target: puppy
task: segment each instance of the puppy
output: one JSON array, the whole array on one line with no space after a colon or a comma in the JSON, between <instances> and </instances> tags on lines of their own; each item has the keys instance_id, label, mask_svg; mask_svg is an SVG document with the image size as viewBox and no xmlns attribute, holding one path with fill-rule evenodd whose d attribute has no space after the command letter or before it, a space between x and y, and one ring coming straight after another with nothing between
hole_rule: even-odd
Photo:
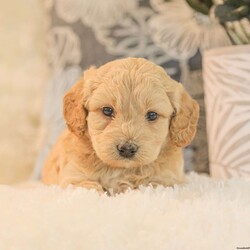
<instances>
[{"instance_id":1,"label":"puppy","mask_svg":"<svg viewBox=\"0 0 250 250\"><path fill-rule=\"evenodd\" d=\"M141 185L155 185L171 186L175 184L183 183L184 179L182 148L188 145L195 135L199 112L199 107L196 101L191 98L181 85L170 78L162 68L142 58L127 58L110 62L99 68L91 68L85 72L82 78L64 95L64 112L67 128L62 134L52 149L46 161L42 176L43 182L47 184L57 184L64 188L70 184L96 190L101 192L113 189L114 193L124 192L128 188L134 189Z\"/></svg>"}]
</instances>

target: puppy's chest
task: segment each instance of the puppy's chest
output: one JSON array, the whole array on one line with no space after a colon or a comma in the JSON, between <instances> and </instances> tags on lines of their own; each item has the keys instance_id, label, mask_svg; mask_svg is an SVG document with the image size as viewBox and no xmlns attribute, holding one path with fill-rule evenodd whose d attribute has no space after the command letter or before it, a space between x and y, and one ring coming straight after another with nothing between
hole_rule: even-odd
<instances>
[{"instance_id":1,"label":"puppy's chest","mask_svg":"<svg viewBox=\"0 0 250 250\"><path fill-rule=\"evenodd\" d=\"M98 177L99 175L98 181L103 187L105 189L112 189L116 192L122 192L127 189L129 188L134 189L138 188L141 185L148 185L151 181L153 176L157 176L155 170L151 167L143 167L141 168L125 169L121 169L105 168L99 170Z\"/></svg>"}]
</instances>

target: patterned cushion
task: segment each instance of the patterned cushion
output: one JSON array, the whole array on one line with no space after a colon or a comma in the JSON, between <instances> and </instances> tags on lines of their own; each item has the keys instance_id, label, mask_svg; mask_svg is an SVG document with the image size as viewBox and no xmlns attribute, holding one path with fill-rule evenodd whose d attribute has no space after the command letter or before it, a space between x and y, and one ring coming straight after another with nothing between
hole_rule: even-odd
<instances>
[{"instance_id":1,"label":"patterned cushion","mask_svg":"<svg viewBox=\"0 0 250 250\"><path fill-rule=\"evenodd\" d=\"M210 162L210 168L211 176L218 179L224 179L234 177L243 177L250 180L250 100L250 73L249 69L250 61L250 45L243 45L241 46L229 46L225 48L214 49L206 52L203 59L204 71L204 87L206 95L207 119Z\"/></svg>"},{"instance_id":2,"label":"patterned cushion","mask_svg":"<svg viewBox=\"0 0 250 250\"><path fill-rule=\"evenodd\" d=\"M202 172L208 172L208 162L204 106L203 97L203 85L201 73L201 54L203 50L212 47L224 45L228 42L223 29L217 24L210 22L208 17L194 12L184 0L174 0L170 1L158 0L111 0L107 1L99 0L51 0L46 2L50 21L50 27L48 31L48 41L52 72L52 77L49 83L44 106L43 120L48 126L46 143L37 163L36 175L39 175L45 157L60 132L65 126L62 114L62 96L72 86L83 70L92 65L98 66L114 59L131 56L136 57L144 57L160 65L175 79L182 82L194 98L201 104L201 115L198 132L193 144L185 150L186 169ZM214 32L221 39L214 39Z\"/></svg>"}]
</instances>

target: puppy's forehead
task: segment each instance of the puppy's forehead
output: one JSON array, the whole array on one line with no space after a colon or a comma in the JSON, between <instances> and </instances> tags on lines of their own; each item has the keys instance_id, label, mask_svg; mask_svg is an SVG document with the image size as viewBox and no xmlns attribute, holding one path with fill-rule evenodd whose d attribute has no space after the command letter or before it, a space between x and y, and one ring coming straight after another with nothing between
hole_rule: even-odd
<instances>
[{"instance_id":1,"label":"puppy's forehead","mask_svg":"<svg viewBox=\"0 0 250 250\"><path fill-rule=\"evenodd\" d=\"M92 108L94 109L104 105L110 105L121 110L131 107L142 110L149 109L155 109L166 110L166 106L171 106L168 98L164 84L167 76L164 70L160 67L144 59L136 59L132 58L118 61L118 63L112 62L99 68L97 74L96 79L100 84L94 93L91 103Z\"/></svg>"},{"instance_id":2,"label":"puppy's forehead","mask_svg":"<svg viewBox=\"0 0 250 250\"><path fill-rule=\"evenodd\" d=\"M106 85L107 88L111 87L114 88L118 85L124 88L133 90L136 88L144 87L145 88L158 87L163 85L168 77L166 73L163 68L149 61L142 58L126 58L128 59L123 59L110 62L97 69L96 77L98 78L98 81Z\"/></svg>"},{"instance_id":3,"label":"puppy's forehead","mask_svg":"<svg viewBox=\"0 0 250 250\"><path fill-rule=\"evenodd\" d=\"M139 77L147 78L150 77L154 76L154 78L164 78L167 76L166 73L163 68L145 59L141 58L125 58L127 59L122 59L113 61L106 64L100 67L97 71L97 76L105 78L110 78L114 79L117 77L121 77L121 75L128 75L134 79L134 80Z\"/></svg>"}]
</instances>

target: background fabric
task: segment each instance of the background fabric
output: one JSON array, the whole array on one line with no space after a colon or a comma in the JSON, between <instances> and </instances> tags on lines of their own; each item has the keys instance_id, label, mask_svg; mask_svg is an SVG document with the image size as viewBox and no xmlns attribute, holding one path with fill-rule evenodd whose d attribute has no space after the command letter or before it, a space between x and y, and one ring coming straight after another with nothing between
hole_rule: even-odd
<instances>
[{"instance_id":1,"label":"background fabric","mask_svg":"<svg viewBox=\"0 0 250 250\"><path fill-rule=\"evenodd\" d=\"M204 56L203 61L204 68L203 73L205 83L204 88L206 95L208 137L210 152L210 172L212 177L218 179L223 179L235 177L243 177L250 180L250 91L250 45L243 45L241 46L233 46L207 51Z\"/></svg>"},{"instance_id":2,"label":"background fabric","mask_svg":"<svg viewBox=\"0 0 250 250\"><path fill-rule=\"evenodd\" d=\"M203 84L201 72L201 55L203 51L209 48L225 45L229 43L225 32L217 22L210 21L209 17L194 11L184 0L174 0L170 1L158 0L110 0L106 1L98 0L51 0L46 2L50 27L48 31L48 45L52 70L52 77L48 85L43 114L43 122L47 128L47 136L44 143L44 147L38 160L35 175L38 176L42 167L45 158L56 139L65 125L62 115L62 98L64 94L76 81L83 71L92 65L99 66L111 60L126 57L144 57L157 64L161 65L171 77L181 82L189 92L199 103L201 109L197 135L191 145L184 151L186 169L201 172L208 172L208 160L203 89Z\"/></svg>"},{"instance_id":3,"label":"background fabric","mask_svg":"<svg viewBox=\"0 0 250 250\"><path fill-rule=\"evenodd\" d=\"M43 95L45 85L48 79L48 66L46 58L46 54L44 20L44 9L42 1L38 0L28 0L10 1L0 0L0 183L8 184L27 179L33 170L39 150L38 136Z\"/></svg>"}]
</instances>

